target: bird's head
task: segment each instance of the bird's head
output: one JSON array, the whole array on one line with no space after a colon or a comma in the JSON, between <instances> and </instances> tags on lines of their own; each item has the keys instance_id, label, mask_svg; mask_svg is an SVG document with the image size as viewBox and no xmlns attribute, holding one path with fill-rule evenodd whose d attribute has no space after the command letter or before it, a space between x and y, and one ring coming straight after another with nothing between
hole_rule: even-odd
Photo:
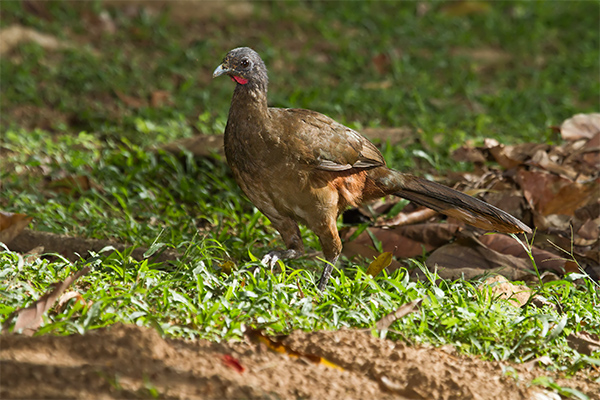
<instances>
[{"instance_id":1,"label":"bird's head","mask_svg":"<svg viewBox=\"0 0 600 400\"><path fill-rule=\"evenodd\" d=\"M219 66L213 71L213 78L226 74L239 85L257 86L266 88L268 82L266 66L260 57L257 52L247 47L240 47L229 51Z\"/></svg>"}]
</instances>

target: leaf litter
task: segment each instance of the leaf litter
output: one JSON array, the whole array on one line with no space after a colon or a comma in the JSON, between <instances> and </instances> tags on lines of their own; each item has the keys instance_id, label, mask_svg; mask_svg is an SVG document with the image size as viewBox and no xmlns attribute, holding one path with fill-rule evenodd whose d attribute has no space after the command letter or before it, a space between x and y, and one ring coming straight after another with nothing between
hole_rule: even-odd
<instances>
[{"instance_id":1,"label":"leaf litter","mask_svg":"<svg viewBox=\"0 0 600 400\"><path fill-rule=\"evenodd\" d=\"M578 114L567 120L559 128L564 142L558 145L531 143L504 145L493 139L485 139L482 146L465 145L455 151L453 156L456 160L474 163L474 171L448 175L460 190L473 194L519 218L534 229L535 233L527 236L539 271L552 271L560 275L578 270L578 265L596 281L600 275L599 229L600 223L600 114ZM430 268L437 267L440 277L451 279L460 277L471 278L490 272L499 273L512 280L525 278L533 269L530 259L518 243L511 238L502 234L484 235L484 231L465 226L462 222L447 218L447 223L441 224L439 214L423 212L430 211L421 207L409 212L402 212L389 219L386 214L392 206L384 204L369 208L377 213L361 212L377 223L356 236L356 227L342 232L343 239L348 240L344 246L344 254L350 258L361 256L370 260L378 255L375 241L380 243L383 251L392 252L397 259L417 257L427 254L426 263ZM403 265L393 260L390 269ZM395 200L387 200L386 204L394 204ZM407 225L417 220L417 225Z\"/></svg>"}]
</instances>

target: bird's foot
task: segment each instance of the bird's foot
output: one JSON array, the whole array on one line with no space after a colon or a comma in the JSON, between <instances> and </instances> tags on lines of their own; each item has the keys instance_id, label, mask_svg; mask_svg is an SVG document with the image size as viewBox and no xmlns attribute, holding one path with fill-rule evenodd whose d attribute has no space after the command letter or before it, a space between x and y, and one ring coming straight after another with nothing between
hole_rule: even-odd
<instances>
[{"instance_id":1,"label":"bird's foot","mask_svg":"<svg viewBox=\"0 0 600 400\"><path fill-rule=\"evenodd\" d=\"M325 288L329 280L333 270L333 264L331 263L326 263L323 270L322 274L317 286L318 290L322 292Z\"/></svg>"},{"instance_id":2,"label":"bird's foot","mask_svg":"<svg viewBox=\"0 0 600 400\"><path fill-rule=\"evenodd\" d=\"M292 259L300 257L302 254L300 251L292 249L288 249L286 250L279 250L271 251L264 256L261 261L262 264L270 268L272 268L276 265L278 260Z\"/></svg>"}]
</instances>

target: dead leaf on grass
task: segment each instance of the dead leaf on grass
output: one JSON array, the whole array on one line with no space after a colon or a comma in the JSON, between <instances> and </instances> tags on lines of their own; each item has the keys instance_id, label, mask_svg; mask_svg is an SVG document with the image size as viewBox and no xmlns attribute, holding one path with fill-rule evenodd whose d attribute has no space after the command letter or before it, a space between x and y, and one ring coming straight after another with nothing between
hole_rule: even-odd
<instances>
[{"instance_id":1,"label":"dead leaf on grass","mask_svg":"<svg viewBox=\"0 0 600 400\"><path fill-rule=\"evenodd\" d=\"M489 3L484 1L466 0L462 0L460 1L453 1L448 3L440 9L440 12L449 16L459 17L464 16L478 14L484 14L490 11L491 7Z\"/></svg>"},{"instance_id":2,"label":"dead leaf on grass","mask_svg":"<svg viewBox=\"0 0 600 400\"><path fill-rule=\"evenodd\" d=\"M386 268L391 264L393 257L390 252L384 252L379 255L375 260L370 263L367 269L366 273L374 277L378 275L382 270Z\"/></svg>"},{"instance_id":3,"label":"dead leaf on grass","mask_svg":"<svg viewBox=\"0 0 600 400\"><path fill-rule=\"evenodd\" d=\"M51 291L45 294L31 305L26 308L19 309L12 313L6 320L3 325L3 331L7 331L10 323L15 316L18 316L12 331L15 332L21 331L22 334L29 336L33 335L42 322L43 314L51 308L62 292L72 284L80 277L90 272L90 267L84 267L83 269L73 274L63 281L55 284L55 288Z\"/></svg>"},{"instance_id":4,"label":"dead leaf on grass","mask_svg":"<svg viewBox=\"0 0 600 400\"><path fill-rule=\"evenodd\" d=\"M453 243L443 246L436 250L427 258L426 263L429 267L438 266L438 275L445 279L456 279L462 277L466 279L471 279L482 274L491 272L503 275L511 280L518 280L530 274L532 266L530 261L510 255L502 254L489 248L475 238L465 237L460 237Z\"/></svg>"},{"instance_id":5,"label":"dead leaf on grass","mask_svg":"<svg viewBox=\"0 0 600 400\"><path fill-rule=\"evenodd\" d=\"M40 258L41 254L45 251L43 246L37 246L35 247L24 254L23 253L23 258L26 263L32 263L36 260Z\"/></svg>"},{"instance_id":6,"label":"dead leaf on grass","mask_svg":"<svg viewBox=\"0 0 600 400\"><path fill-rule=\"evenodd\" d=\"M439 215L437 211L427 208L422 208L415 211L408 213L401 212L393 218L378 221L378 225L387 227L408 225L420 223L428 220L437 215Z\"/></svg>"},{"instance_id":7,"label":"dead leaf on grass","mask_svg":"<svg viewBox=\"0 0 600 400\"><path fill-rule=\"evenodd\" d=\"M419 306L423 299L417 299L405 304L404 304L397 309L392 313L388 314L379 320L376 324L376 329L380 331L387 330L392 323L413 312L417 311Z\"/></svg>"},{"instance_id":8,"label":"dead leaf on grass","mask_svg":"<svg viewBox=\"0 0 600 400\"><path fill-rule=\"evenodd\" d=\"M381 81L376 81L368 82L364 83L361 87L364 89L369 90L383 90L391 88L393 86L393 82L390 80L385 80Z\"/></svg>"},{"instance_id":9,"label":"dead leaf on grass","mask_svg":"<svg viewBox=\"0 0 600 400\"><path fill-rule=\"evenodd\" d=\"M451 156L453 160L458 161L469 162L477 164L478 163L484 163L488 159L484 153L483 149L478 147L474 147L468 144L460 147L454 151L453 151Z\"/></svg>"},{"instance_id":10,"label":"dead leaf on grass","mask_svg":"<svg viewBox=\"0 0 600 400\"><path fill-rule=\"evenodd\" d=\"M600 133L600 113L593 113L589 114L577 114L563 122L560 127L561 136L565 140L571 141L586 138L591 138L599 133Z\"/></svg>"},{"instance_id":11,"label":"dead leaf on grass","mask_svg":"<svg viewBox=\"0 0 600 400\"><path fill-rule=\"evenodd\" d=\"M381 75L385 75L389 70L391 65L391 61L389 55L385 53L379 53L373 57L371 61L377 72Z\"/></svg>"},{"instance_id":12,"label":"dead leaf on grass","mask_svg":"<svg viewBox=\"0 0 600 400\"><path fill-rule=\"evenodd\" d=\"M540 150L546 150L550 148L549 145L537 143L528 143L512 146L508 146L501 144L494 139L484 139L484 148L488 150L493 159L505 169L508 170L516 167L522 164L527 160L531 158L533 154Z\"/></svg>"},{"instance_id":13,"label":"dead leaf on grass","mask_svg":"<svg viewBox=\"0 0 600 400\"><path fill-rule=\"evenodd\" d=\"M590 356L594 352L600 350L600 339L598 334L591 333L583 331L581 332L574 332L568 335L567 338L568 345L573 349L582 354Z\"/></svg>"},{"instance_id":14,"label":"dead leaf on grass","mask_svg":"<svg viewBox=\"0 0 600 400\"><path fill-rule=\"evenodd\" d=\"M576 179L579 174L580 173L572 168L566 167L557 163L550 159L550 156L548 152L540 148L531 158L528 162L528 164L537 166L545 170L565 177L572 181Z\"/></svg>"},{"instance_id":15,"label":"dead leaf on grass","mask_svg":"<svg viewBox=\"0 0 600 400\"><path fill-rule=\"evenodd\" d=\"M380 228L376 227L368 228L352 241L344 244L343 253L349 257L359 254L365 258L377 257L379 254L373 250L374 245L372 236L381 242L383 251L392 253L395 257L402 258L409 258L419 256L426 252L431 251L447 243L454 238L460 227L455 224L426 223L428 224L421 224L393 227L389 229ZM344 240L352 236L356 229L352 228L341 232L341 237Z\"/></svg>"},{"instance_id":16,"label":"dead leaf on grass","mask_svg":"<svg viewBox=\"0 0 600 400\"><path fill-rule=\"evenodd\" d=\"M228 260L219 265L221 269L225 274L229 275L231 274L233 270L237 268L235 263L233 261L229 260Z\"/></svg>"},{"instance_id":17,"label":"dead leaf on grass","mask_svg":"<svg viewBox=\"0 0 600 400\"><path fill-rule=\"evenodd\" d=\"M150 103L153 108L157 108L166 105L172 104L172 100L171 95L168 91L162 90L155 90L157 91L153 91L151 95L151 99Z\"/></svg>"},{"instance_id":18,"label":"dead leaf on grass","mask_svg":"<svg viewBox=\"0 0 600 400\"><path fill-rule=\"evenodd\" d=\"M527 362L523 363L523 367L530 371L532 370L540 364L542 364L546 366L550 365L553 363L552 359L548 356L541 356ZM555 398L553 397L548 397L550 396L542 397L538 396L534 398L541 400L545 399L552 400ZM560 399L560 396L555 399Z\"/></svg>"},{"instance_id":19,"label":"dead leaf on grass","mask_svg":"<svg viewBox=\"0 0 600 400\"><path fill-rule=\"evenodd\" d=\"M552 174L545 172L521 170L517 174L516 179L523 190L525 197L534 210L538 211L541 215L546 216L553 214L559 214L573 216L577 209L586 205L598 198L598 193L600 180L596 179L585 183L574 182L568 179Z\"/></svg>"},{"instance_id":20,"label":"dead leaf on grass","mask_svg":"<svg viewBox=\"0 0 600 400\"><path fill-rule=\"evenodd\" d=\"M491 288L492 295L496 298L506 299L507 300L516 307L521 307L527 303L533 292L530 288L524 285L516 285L510 282L503 276L498 275L496 276L490 277L485 280L478 289L481 291L486 289L487 287Z\"/></svg>"},{"instance_id":21,"label":"dead leaf on grass","mask_svg":"<svg viewBox=\"0 0 600 400\"><path fill-rule=\"evenodd\" d=\"M129 107L134 108L140 108L144 107L148 104L145 100L129 95L126 94L118 90L114 90L114 92L119 99L120 100L126 105Z\"/></svg>"},{"instance_id":22,"label":"dead leaf on grass","mask_svg":"<svg viewBox=\"0 0 600 400\"><path fill-rule=\"evenodd\" d=\"M0 55L6 54L16 47L25 42L33 42L37 44L41 47L48 50L53 50L73 47L70 43L59 40L53 36L39 32L33 29L19 25L12 25L1 30L0 31Z\"/></svg>"},{"instance_id":23,"label":"dead leaf on grass","mask_svg":"<svg viewBox=\"0 0 600 400\"><path fill-rule=\"evenodd\" d=\"M53 180L47 183L46 187L50 190L61 193L66 194L76 194L84 192L92 189L101 190L100 186L95 183L87 176L81 175L76 176L69 176L61 179Z\"/></svg>"},{"instance_id":24,"label":"dead leaf on grass","mask_svg":"<svg viewBox=\"0 0 600 400\"><path fill-rule=\"evenodd\" d=\"M0 242L1 242L7 245L24 230L27 226L34 218L23 214L0 211Z\"/></svg>"},{"instance_id":25,"label":"dead leaf on grass","mask_svg":"<svg viewBox=\"0 0 600 400\"><path fill-rule=\"evenodd\" d=\"M529 262L529 256L521 244L511 237L504 235L494 234L492 235L485 235L478 238L480 242L495 252L520 258ZM532 255L538 267L542 270L562 271L565 265L566 260L558 257L556 254L545 250L534 247L531 248Z\"/></svg>"},{"instance_id":26,"label":"dead leaf on grass","mask_svg":"<svg viewBox=\"0 0 600 400\"><path fill-rule=\"evenodd\" d=\"M589 218L580 228L577 232L577 235L581 238L591 241L591 243L584 244L582 243L575 243L578 245L583 245L583 246L592 244L598 241L600 234L600 220L598 219L593 220Z\"/></svg>"},{"instance_id":27,"label":"dead leaf on grass","mask_svg":"<svg viewBox=\"0 0 600 400\"><path fill-rule=\"evenodd\" d=\"M87 304L83 297L79 292L74 291L70 291L63 294L58 301L58 305L57 307L58 311L62 311L70 299L77 299L77 302L80 303L84 306L88 305Z\"/></svg>"},{"instance_id":28,"label":"dead leaf on grass","mask_svg":"<svg viewBox=\"0 0 600 400\"><path fill-rule=\"evenodd\" d=\"M452 56L458 56L470 58L471 60L479 62L485 64L503 64L508 62L512 60L513 56L509 53L500 49L489 47L485 47L481 48L456 48L451 51Z\"/></svg>"}]
</instances>

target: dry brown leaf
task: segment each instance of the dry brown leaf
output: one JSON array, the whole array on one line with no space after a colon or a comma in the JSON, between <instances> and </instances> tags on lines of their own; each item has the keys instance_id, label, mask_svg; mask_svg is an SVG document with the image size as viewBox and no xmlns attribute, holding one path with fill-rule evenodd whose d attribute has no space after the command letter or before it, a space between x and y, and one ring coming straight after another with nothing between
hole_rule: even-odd
<instances>
[{"instance_id":1,"label":"dry brown leaf","mask_svg":"<svg viewBox=\"0 0 600 400\"><path fill-rule=\"evenodd\" d=\"M135 97L126 94L118 90L114 90L114 92L119 99L120 100L126 105L129 107L134 108L139 108L144 107L147 105L145 100Z\"/></svg>"},{"instance_id":2,"label":"dry brown leaf","mask_svg":"<svg viewBox=\"0 0 600 400\"><path fill-rule=\"evenodd\" d=\"M521 307L527 303L533 292L530 288L524 285L516 285L510 282L503 276L499 275L490 277L485 280L478 289L481 291L490 286L494 298L506 299L516 307Z\"/></svg>"},{"instance_id":3,"label":"dry brown leaf","mask_svg":"<svg viewBox=\"0 0 600 400\"><path fill-rule=\"evenodd\" d=\"M0 242L1 242L7 245L22 232L25 228L34 218L23 214L0 211Z\"/></svg>"},{"instance_id":4,"label":"dry brown leaf","mask_svg":"<svg viewBox=\"0 0 600 400\"><path fill-rule=\"evenodd\" d=\"M490 249L499 253L502 254L514 256L525 260L529 260L529 257L522 245L510 236L495 234L493 235L485 235L479 238L479 241ZM559 256L557 254L534 247L532 249L532 254L537 265L540 270L545 270L562 271L566 261L564 258L565 254Z\"/></svg>"},{"instance_id":5,"label":"dry brown leaf","mask_svg":"<svg viewBox=\"0 0 600 400\"><path fill-rule=\"evenodd\" d=\"M528 164L537 166L545 170L556 174L561 175L573 181L577 178L578 172L572 168L568 168L564 166L558 164L550 159L548 152L540 148L532 157Z\"/></svg>"},{"instance_id":6,"label":"dry brown leaf","mask_svg":"<svg viewBox=\"0 0 600 400\"><path fill-rule=\"evenodd\" d=\"M168 91L162 90L157 90L152 92L151 97L151 101L150 103L153 108L157 108L163 106L163 105L167 105L172 103L171 95Z\"/></svg>"},{"instance_id":7,"label":"dry brown leaf","mask_svg":"<svg viewBox=\"0 0 600 400\"><path fill-rule=\"evenodd\" d=\"M373 235L381 242L383 251L388 252L399 258L408 258L421 255L447 243L453 238L460 228L455 224L442 224L432 223L430 224L421 224L395 227L388 229L374 227L368 228L369 232ZM357 253L351 255L361 254L364 257L371 257L380 255L377 252L373 253L373 240L367 231L360 234L356 239L351 242L345 243L343 251L345 255L349 256L347 252L352 250ZM355 229L346 230L341 232L342 239L347 239L354 233ZM354 242L354 247L347 247Z\"/></svg>"},{"instance_id":8,"label":"dry brown leaf","mask_svg":"<svg viewBox=\"0 0 600 400\"><path fill-rule=\"evenodd\" d=\"M573 332L567 336L567 341L569 346L578 352L589 356L594 352L600 350L600 339L598 334L591 333L583 331L581 332Z\"/></svg>"},{"instance_id":9,"label":"dry brown leaf","mask_svg":"<svg viewBox=\"0 0 600 400\"><path fill-rule=\"evenodd\" d=\"M393 85L393 81L388 79L381 81L377 81L367 82L362 85L361 84L361 88L368 90L379 90L390 89Z\"/></svg>"},{"instance_id":10,"label":"dry brown leaf","mask_svg":"<svg viewBox=\"0 0 600 400\"><path fill-rule=\"evenodd\" d=\"M0 30L0 55L7 53L24 42L34 42L44 49L51 50L67 48L72 47L72 45L64 41L58 40L53 36L39 32L33 29L17 25L12 25L8 27Z\"/></svg>"},{"instance_id":11,"label":"dry brown leaf","mask_svg":"<svg viewBox=\"0 0 600 400\"><path fill-rule=\"evenodd\" d=\"M591 138L599 133L600 133L600 113L592 113L590 114L577 114L563 122L560 127L561 135L564 140L569 140L571 141L583 138Z\"/></svg>"},{"instance_id":12,"label":"dry brown leaf","mask_svg":"<svg viewBox=\"0 0 600 400\"><path fill-rule=\"evenodd\" d=\"M68 301L75 298L79 302L84 305L86 305L86 303L83 297L79 292L74 291L70 291L63 294L58 301L58 310L62 310L63 306L67 304Z\"/></svg>"},{"instance_id":13,"label":"dry brown leaf","mask_svg":"<svg viewBox=\"0 0 600 400\"><path fill-rule=\"evenodd\" d=\"M13 328L13 333L21 330L23 335L32 336L42 322L43 314L50 309L61 293L80 277L90 272L90 267L84 267L83 269L73 274L63 281L57 283L54 289L44 295L27 308L19 309L12 313L6 320L3 326L3 330L7 330L10 323L16 315L17 319Z\"/></svg>"},{"instance_id":14,"label":"dry brown leaf","mask_svg":"<svg viewBox=\"0 0 600 400\"><path fill-rule=\"evenodd\" d=\"M595 221L590 219L580 227L576 234L585 239L598 241L600 234L600 220L596 219Z\"/></svg>"},{"instance_id":15,"label":"dry brown leaf","mask_svg":"<svg viewBox=\"0 0 600 400\"><path fill-rule=\"evenodd\" d=\"M443 246L433 252L425 262L431 268L437 265L439 276L445 279L456 279L462 276L466 279L471 279L482 274L490 272L500 274L506 277L510 280L519 280L530 274L532 266L530 261L510 255L501 254L489 248L476 239L467 237L461 237L451 244Z\"/></svg>"},{"instance_id":16,"label":"dry brown leaf","mask_svg":"<svg viewBox=\"0 0 600 400\"><path fill-rule=\"evenodd\" d=\"M536 143L528 143L512 146L506 146L499 143L494 139L484 139L484 148L488 150L495 161L503 167L503 168L508 170L524 163L529 159L537 152L541 150L547 151L552 147L548 145Z\"/></svg>"},{"instance_id":17,"label":"dry brown leaf","mask_svg":"<svg viewBox=\"0 0 600 400\"><path fill-rule=\"evenodd\" d=\"M404 304L397 309L393 312L385 316L379 320L376 324L376 329L380 331L387 330L392 323L413 312L417 311L419 306L423 299L417 299L405 304Z\"/></svg>"},{"instance_id":18,"label":"dry brown leaf","mask_svg":"<svg viewBox=\"0 0 600 400\"><path fill-rule=\"evenodd\" d=\"M70 194L79 193L93 189L100 190L101 188L96 184L87 176L80 175L78 176L69 176L61 179L55 180L50 181L46 186L49 190L66 194Z\"/></svg>"},{"instance_id":19,"label":"dry brown leaf","mask_svg":"<svg viewBox=\"0 0 600 400\"><path fill-rule=\"evenodd\" d=\"M597 173L600 171L600 133L598 133L585 143L581 148L582 154L583 152L582 160Z\"/></svg>"},{"instance_id":20,"label":"dry brown leaf","mask_svg":"<svg viewBox=\"0 0 600 400\"><path fill-rule=\"evenodd\" d=\"M434 210L427 208L422 208L415 211L408 213L401 212L393 218L389 219L385 219L378 221L378 225L383 226L391 227L396 226L401 226L415 224L426 221L438 214L438 212Z\"/></svg>"},{"instance_id":21,"label":"dry brown leaf","mask_svg":"<svg viewBox=\"0 0 600 400\"><path fill-rule=\"evenodd\" d=\"M477 14L484 14L490 11L491 7L490 4L484 1L466 0L462 0L460 1L453 1L448 3L440 9L440 12L447 15L457 17L470 15Z\"/></svg>"},{"instance_id":22,"label":"dry brown leaf","mask_svg":"<svg viewBox=\"0 0 600 400\"><path fill-rule=\"evenodd\" d=\"M528 171L520 169L516 177L517 181L523 190L525 197L534 210L538 211L541 215L546 216L553 214L559 214L573 216L577 209L586 205L598 198L598 193L600 180L597 179L589 182L583 183L574 182L568 179L552 174L546 172Z\"/></svg>"},{"instance_id":23,"label":"dry brown leaf","mask_svg":"<svg viewBox=\"0 0 600 400\"><path fill-rule=\"evenodd\" d=\"M464 145L455 150L452 154L452 159L456 161L468 162L475 163L483 163L488 160L484 153L482 148L472 147L473 146Z\"/></svg>"},{"instance_id":24,"label":"dry brown leaf","mask_svg":"<svg viewBox=\"0 0 600 400\"><path fill-rule=\"evenodd\" d=\"M541 364L547 366L553 363L552 359L548 356L542 356L523 363L523 367L530 371ZM560 396L556 397L544 396L535 396L534 399L545 400L556 400L560 399Z\"/></svg>"},{"instance_id":25,"label":"dry brown leaf","mask_svg":"<svg viewBox=\"0 0 600 400\"><path fill-rule=\"evenodd\" d=\"M118 251L123 251L132 246L129 244L106 240L67 236L48 232L25 229L20 235L13 240L9 246L10 250L24 253L37 246L43 246L45 251L49 253L56 253L69 260L74 261L80 260L81 256L86 254L90 251L99 252L103 249L111 247ZM132 250L131 256L135 259L140 260L148 259L154 262L169 262L181 257L180 253L171 249L165 249L149 257L145 255L149 248L142 247L138 247Z\"/></svg>"},{"instance_id":26,"label":"dry brown leaf","mask_svg":"<svg viewBox=\"0 0 600 400\"><path fill-rule=\"evenodd\" d=\"M31 263L38 259L39 259L40 255L44 252L44 247L42 246L37 246L35 247L24 254L23 253L23 258L26 263Z\"/></svg>"},{"instance_id":27,"label":"dry brown leaf","mask_svg":"<svg viewBox=\"0 0 600 400\"><path fill-rule=\"evenodd\" d=\"M496 162L502 167L507 170L518 166L523 163L522 157L517 157L512 153L512 147L507 147L503 145L498 145L489 149L490 154L491 154Z\"/></svg>"},{"instance_id":28,"label":"dry brown leaf","mask_svg":"<svg viewBox=\"0 0 600 400\"><path fill-rule=\"evenodd\" d=\"M373 57L371 61L375 68L377 72L381 75L385 74L389 71L391 64L390 56L384 53L380 53Z\"/></svg>"},{"instance_id":29,"label":"dry brown leaf","mask_svg":"<svg viewBox=\"0 0 600 400\"><path fill-rule=\"evenodd\" d=\"M512 60L513 55L500 49L488 47L483 48L456 48L451 51L451 54L455 56L466 57L478 62L486 64L503 64L508 62Z\"/></svg>"}]
</instances>

